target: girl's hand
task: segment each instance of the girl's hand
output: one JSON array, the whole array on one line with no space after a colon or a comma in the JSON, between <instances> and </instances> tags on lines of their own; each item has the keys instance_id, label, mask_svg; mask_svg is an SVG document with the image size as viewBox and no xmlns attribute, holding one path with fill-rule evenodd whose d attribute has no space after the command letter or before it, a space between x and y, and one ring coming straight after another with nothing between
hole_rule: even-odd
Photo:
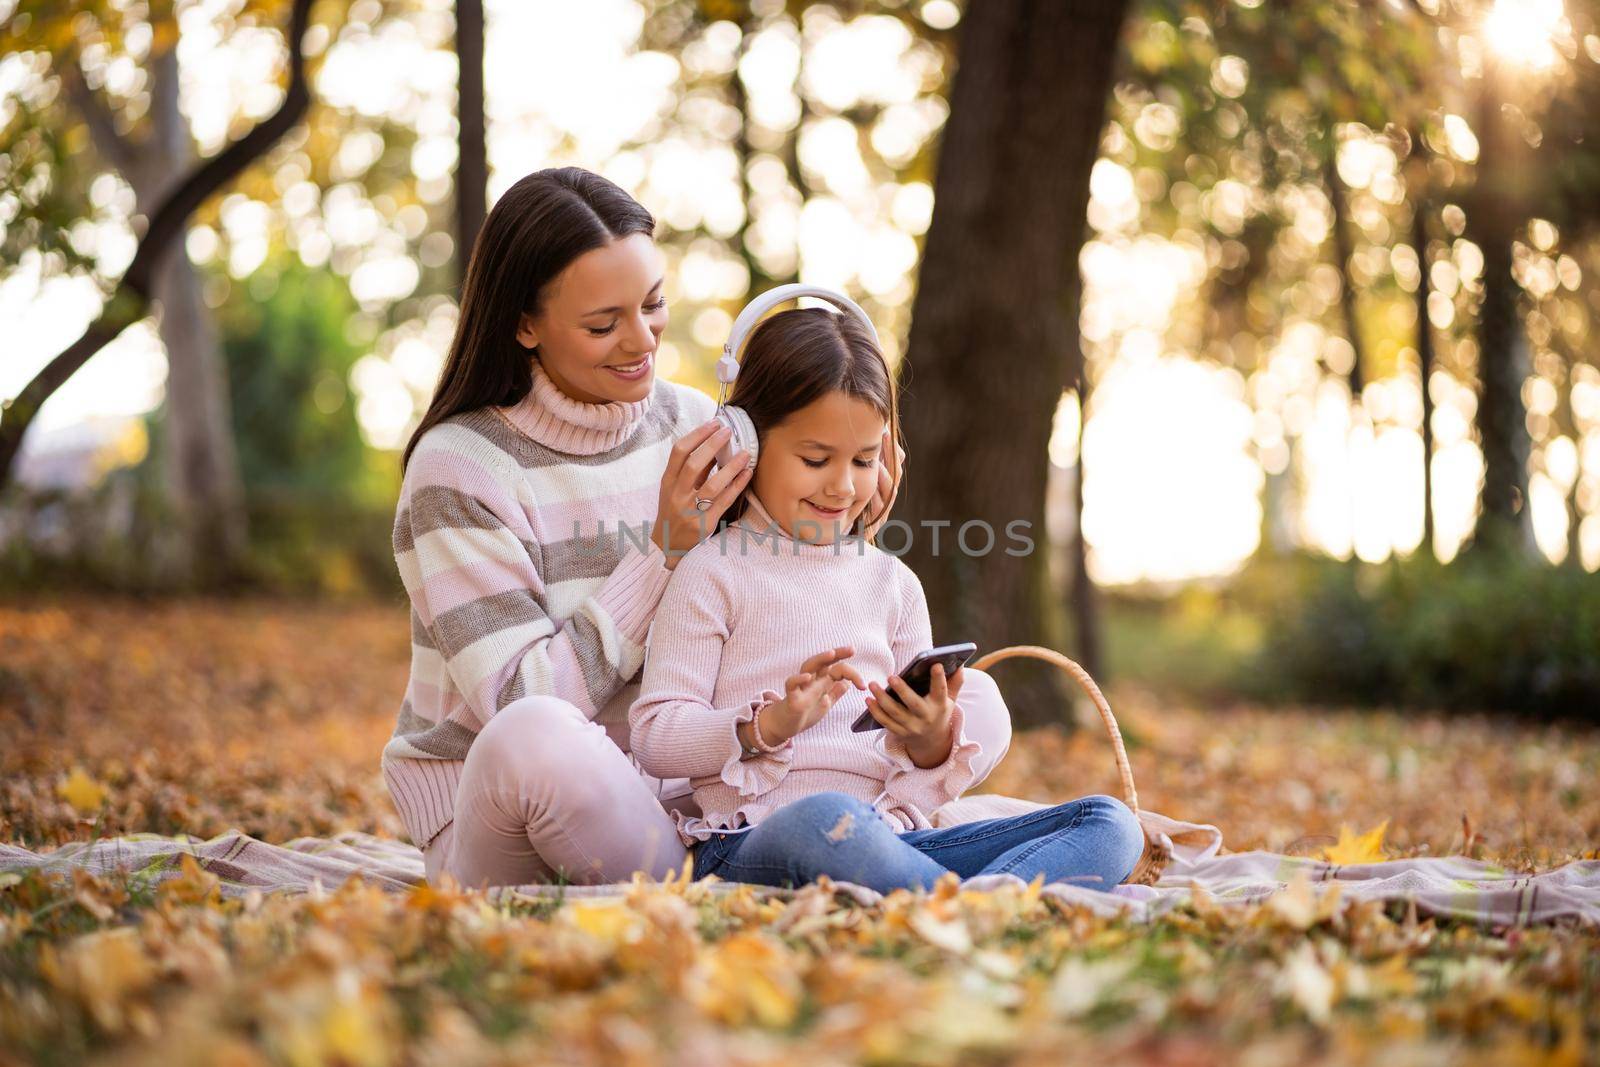
<instances>
[{"instance_id":1,"label":"girl's hand","mask_svg":"<svg viewBox=\"0 0 1600 1067\"><path fill-rule=\"evenodd\" d=\"M905 460L905 450L896 442L892 442L887 427L883 435L883 442L877 467L877 486L873 497L864 513L868 517L864 527L864 537L870 541L874 539L878 531L887 520L897 494L903 472ZM891 444L893 448L892 471L890 463L883 458L889 454Z\"/></svg>"},{"instance_id":2,"label":"girl's hand","mask_svg":"<svg viewBox=\"0 0 1600 1067\"><path fill-rule=\"evenodd\" d=\"M805 661L798 672L785 681L785 697L763 709L761 716L761 737L770 745L779 745L821 720L835 702L852 687L865 691L866 685L857 670L845 661L855 652L851 646L842 646L816 654Z\"/></svg>"},{"instance_id":3,"label":"girl's hand","mask_svg":"<svg viewBox=\"0 0 1600 1067\"><path fill-rule=\"evenodd\" d=\"M899 675L889 678L892 693L876 682L868 685L873 695L867 700L867 709L873 718L902 740L916 766L925 768L936 766L948 758L952 745L950 724L956 700L964 681L964 670L959 668L947 681L942 664L934 663L931 674L930 693L925 697L917 695Z\"/></svg>"},{"instance_id":4,"label":"girl's hand","mask_svg":"<svg viewBox=\"0 0 1600 1067\"><path fill-rule=\"evenodd\" d=\"M731 430L714 419L690 431L673 444L662 480L656 519L650 537L667 556L667 568L673 569L680 558L716 529L717 522L747 485L752 474L747 450L735 452L731 464L706 477L717 452L731 436ZM700 511L696 505L696 498L711 499L708 510Z\"/></svg>"}]
</instances>

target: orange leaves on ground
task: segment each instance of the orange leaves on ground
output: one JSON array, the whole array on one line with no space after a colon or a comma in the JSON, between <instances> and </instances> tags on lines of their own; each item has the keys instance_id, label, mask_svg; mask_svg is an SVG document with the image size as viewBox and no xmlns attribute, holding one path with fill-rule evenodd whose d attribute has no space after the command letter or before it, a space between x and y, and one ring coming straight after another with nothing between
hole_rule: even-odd
<instances>
[{"instance_id":1,"label":"orange leaves on ground","mask_svg":"<svg viewBox=\"0 0 1600 1067\"><path fill-rule=\"evenodd\" d=\"M350 829L399 834L400 828L378 772L377 755L391 731L408 672L409 632L403 608L236 601L172 601L156 604L87 598L77 602L0 607L0 796L0 839L37 847L87 837L86 818L99 837L143 830L210 837L234 827L274 843Z\"/></svg>"},{"instance_id":2,"label":"orange leaves on ground","mask_svg":"<svg viewBox=\"0 0 1600 1067\"><path fill-rule=\"evenodd\" d=\"M695 976L691 980L692 997L699 1010L711 1018L735 1027L753 1024L768 1028L784 1028L795 1022L804 992L801 963L781 942L764 933L748 932L734 935L708 948L701 958Z\"/></svg>"},{"instance_id":3,"label":"orange leaves on ground","mask_svg":"<svg viewBox=\"0 0 1600 1067\"><path fill-rule=\"evenodd\" d=\"M567 921L586 934L612 946L620 944L634 934L643 925L639 916L620 899L612 900L580 900L563 909L562 915Z\"/></svg>"},{"instance_id":4,"label":"orange leaves on ground","mask_svg":"<svg viewBox=\"0 0 1600 1067\"><path fill-rule=\"evenodd\" d=\"M179 876L161 883L158 892L161 898L185 905L215 905L221 903L220 878L203 869L194 856L186 854L181 857Z\"/></svg>"},{"instance_id":5,"label":"orange leaves on ground","mask_svg":"<svg viewBox=\"0 0 1600 1067\"><path fill-rule=\"evenodd\" d=\"M1304 907L1220 908L1213 923L1203 900L1153 926L1134 926L1015 887L987 893L896 893L867 908L820 885L775 902L747 889L714 894L709 883L637 886L621 899L554 902L443 888L389 894L354 880L329 893L117 910L116 925L51 940L39 929L12 944L10 982L37 1006L26 1017L0 1010L0 1043L41 1059L45 1049L82 1048L85 1063L118 1049L117 1064L166 1063L179 1036L200 1062L359 1065L545 1062L698 1065L708 1062L1056 1062L1063 1048L1091 1061L1174 1060L1148 1043L1184 1043L1183 1062L1224 1062L1292 1048L1304 1064L1361 1061L1384 1049L1403 1061L1498 1065L1556 1052L1596 1035L1584 1012L1595 937L1551 929L1520 931L1513 943L1470 928L1442 929L1351 902L1333 916L1334 894L1297 881L1283 897ZM59 919L77 894L109 890L61 879L51 900L43 883L13 884L47 920Z\"/></svg>"},{"instance_id":6,"label":"orange leaves on ground","mask_svg":"<svg viewBox=\"0 0 1600 1067\"><path fill-rule=\"evenodd\" d=\"M0 875L0 1062L281 1065L667 1064L1060 1062L1202 1062L1574 1064L1599 1044L1600 934L1572 929L1481 931L1342 896L1339 885L1296 874L1260 907L1234 907L1200 890L1158 922L1137 927L1028 888L976 893L947 880L929 894L897 893L861 908L825 881L782 898L747 885L719 893L680 874L661 884L638 882L620 899L492 896L447 884L391 894L357 880L325 892L222 899L216 877L191 856L154 892L142 874ZM350 829L399 832L376 762L405 682L409 644L403 607L249 602L81 603L0 609L0 841L39 844L142 830L210 836L232 826L274 842ZM1509 865L1561 863L1600 841L1600 741L1564 728L1386 713L1164 706L1136 691L1116 691L1112 703L1140 741L1130 752L1144 807L1222 825L1229 849L1266 848L1343 865L1467 849ZM1113 767L1103 734L1021 733L985 790L1060 801L1112 787Z\"/></svg>"},{"instance_id":7,"label":"orange leaves on ground","mask_svg":"<svg viewBox=\"0 0 1600 1067\"><path fill-rule=\"evenodd\" d=\"M44 944L39 957L39 972L48 984L83 1007L101 1029L115 1034L131 1028L149 1037L156 1032L156 1019L147 1007L137 1002L137 997L154 985L160 973L143 946L138 931L127 927L97 931L78 938L61 947Z\"/></svg>"},{"instance_id":8,"label":"orange leaves on ground","mask_svg":"<svg viewBox=\"0 0 1600 1067\"><path fill-rule=\"evenodd\" d=\"M384 1067L395 1062L400 1037L396 1010L377 983L348 968L327 976L308 976L267 994L260 1008L266 1049L288 1067Z\"/></svg>"}]
</instances>

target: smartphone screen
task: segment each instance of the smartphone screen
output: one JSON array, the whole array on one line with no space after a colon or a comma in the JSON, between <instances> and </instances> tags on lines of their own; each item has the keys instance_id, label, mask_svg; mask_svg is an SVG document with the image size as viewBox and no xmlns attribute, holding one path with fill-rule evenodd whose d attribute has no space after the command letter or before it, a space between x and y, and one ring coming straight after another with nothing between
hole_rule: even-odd
<instances>
[{"instance_id":1,"label":"smartphone screen","mask_svg":"<svg viewBox=\"0 0 1600 1067\"><path fill-rule=\"evenodd\" d=\"M917 695L925 696L931 691L932 677L932 666L936 663L942 664L947 679L976 653L976 644L969 642L931 648L919 654L898 674ZM864 711L852 725L852 732L864 732L883 727L868 711Z\"/></svg>"}]
</instances>

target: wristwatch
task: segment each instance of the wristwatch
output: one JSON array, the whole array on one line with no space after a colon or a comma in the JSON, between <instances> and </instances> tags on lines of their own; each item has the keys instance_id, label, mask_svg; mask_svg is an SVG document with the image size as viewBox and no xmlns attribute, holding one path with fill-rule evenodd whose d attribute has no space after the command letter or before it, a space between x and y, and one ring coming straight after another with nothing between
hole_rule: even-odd
<instances>
[{"instance_id":1,"label":"wristwatch","mask_svg":"<svg viewBox=\"0 0 1600 1067\"><path fill-rule=\"evenodd\" d=\"M763 754L761 750L745 742L736 730L736 736L739 740L741 751L741 759L748 759L757 757Z\"/></svg>"}]
</instances>

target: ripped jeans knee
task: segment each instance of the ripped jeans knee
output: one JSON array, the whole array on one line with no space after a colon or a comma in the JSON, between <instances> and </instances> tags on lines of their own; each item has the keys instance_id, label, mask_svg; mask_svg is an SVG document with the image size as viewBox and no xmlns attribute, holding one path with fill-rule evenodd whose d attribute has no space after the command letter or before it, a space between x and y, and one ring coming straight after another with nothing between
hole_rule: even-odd
<instances>
[{"instance_id":1,"label":"ripped jeans knee","mask_svg":"<svg viewBox=\"0 0 1600 1067\"><path fill-rule=\"evenodd\" d=\"M839 792L821 792L784 805L751 830L738 834L719 835L697 849L695 876L714 874L727 880L796 887L813 882L823 875L885 891L914 884L930 887L946 869L901 841L894 826L869 803Z\"/></svg>"}]
</instances>

